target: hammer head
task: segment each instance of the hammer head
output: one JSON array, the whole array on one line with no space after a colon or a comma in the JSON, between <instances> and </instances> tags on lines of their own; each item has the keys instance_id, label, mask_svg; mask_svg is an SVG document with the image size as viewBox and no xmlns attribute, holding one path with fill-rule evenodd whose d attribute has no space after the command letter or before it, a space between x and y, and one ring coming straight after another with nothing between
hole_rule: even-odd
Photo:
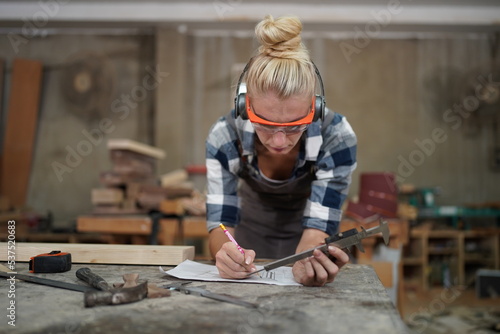
<instances>
[{"instance_id":1,"label":"hammer head","mask_svg":"<svg viewBox=\"0 0 500 334\"><path fill-rule=\"evenodd\" d=\"M380 224L380 228L383 238L385 244L388 245L390 236L390 233L387 221L382 221L381 219Z\"/></svg>"},{"instance_id":2,"label":"hammer head","mask_svg":"<svg viewBox=\"0 0 500 334\"><path fill-rule=\"evenodd\" d=\"M123 288L113 289L106 291L89 291L84 294L84 301L86 307L91 307L101 305L114 305L130 303L138 301L143 299L147 297L148 289L146 280L136 286L128 288Z\"/></svg>"}]
</instances>

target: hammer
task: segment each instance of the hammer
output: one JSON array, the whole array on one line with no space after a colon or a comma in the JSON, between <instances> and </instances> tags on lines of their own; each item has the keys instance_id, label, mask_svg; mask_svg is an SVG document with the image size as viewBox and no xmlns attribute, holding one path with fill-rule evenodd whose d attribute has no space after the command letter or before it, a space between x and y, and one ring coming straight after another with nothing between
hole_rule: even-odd
<instances>
[{"instance_id":1,"label":"hammer","mask_svg":"<svg viewBox=\"0 0 500 334\"><path fill-rule=\"evenodd\" d=\"M115 305L135 302L143 299L147 296L148 290L147 285L147 281L142 282L136 286L120 288L111 288L107 282L103 278L91 271L89 267L77 269L76 276L90 285L102 291L88 291L84 293L84 297L85 307L91 307L101 305Z\"/></svg>"},{"instance_id":2,"label":"hammer","mask_svg":"<svg viewBox=\"0 0 500 334\"><path fill-rule=\"evenodd\" d=\"M122 276L125 283L114 283L113 286L115 288L129 288L134 287L138 285L139 274L135 273L127 273ZM148 283L147 287L148 291L147 298L154 298L167 297L171 295L170 290L158 287L156 284Z\"/></svg>"}]
</instances>

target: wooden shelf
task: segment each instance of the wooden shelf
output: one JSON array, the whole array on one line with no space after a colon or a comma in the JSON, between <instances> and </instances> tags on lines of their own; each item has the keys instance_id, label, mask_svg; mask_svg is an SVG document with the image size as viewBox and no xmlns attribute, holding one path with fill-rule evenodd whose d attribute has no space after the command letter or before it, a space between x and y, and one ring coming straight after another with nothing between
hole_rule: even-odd
<instances>
[{"instance_id":1,"label":"wooden shelf","mask_svg":"<svg viewBox=\"0 0 500 334\"><path fill-rule=\"evenodd\" d=\"M429 248L428 250L428 254L433 255L454 255L458 254L458 249L456 248L442 248L444 249L436 248Z\"/></svg>"},{"instance_id":2,"label":"wooden shelf","mask_svg":"<svg viewBox=\"0 0 500 334\"><path fill-rule=\"evenodd\" d=\"M433 230L415 229L410 232L410 239L404 249L403 269L408 280L421 282L422 290L428 290L430 277L435 280L436 276L436 263L440 263L450 271L452 284L462 285L467 284L466 280L473 276L473 271L479 267L495 269L499 269L500 263L499 245L500 237L500 229L493 229L486 231Z\"/></svg>"},{"instance_id":3,"label":"wooden shelf","mask_svg":"<svg viewBox=\"0 0 500 334\"><path fill-rule=\"evenodd\" d=\"M494 264L495 262L495 258L483 258L485 257L481 254L468 254L464 255L464 260L467 264L467 262L480 263Z\"/></svg>"},{"instance_id":4,"label":"wooden shelf","mask_svg":"<svg viewBox=\"0 0 500 334\"><path fill-rule=\"evenodd\" d=\"M424 261L424 259L420 257L411 257L407 258L404 258L403 261L403 265L422 265Z\"/></svg>"}]
</instances>

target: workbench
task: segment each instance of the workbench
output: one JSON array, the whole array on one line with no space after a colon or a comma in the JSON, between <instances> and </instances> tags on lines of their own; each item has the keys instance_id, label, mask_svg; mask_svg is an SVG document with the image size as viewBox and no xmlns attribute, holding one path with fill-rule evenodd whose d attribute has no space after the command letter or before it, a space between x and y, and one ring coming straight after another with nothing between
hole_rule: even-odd
<instances>
[{"instance_id":1,"label":"workbench","mask_svg":"<svg viewBox=\"0 0 500 334\"><path fill-rule=\"evenodd\" d=\"M16 324L15 328L8 325L7 310L9 298L5 298L10 287L6 280L0 279L1 305L0 332L5 333L131 333L314 333L372 333L397 334L406 333L407 329L371 266L347 264L341 271L334 282L324 287L282 286L243 283L193 282L191 286L203 286L211 292L231 295L246 301L259 304L259 308L249 308L202 297L183 294L173 290L170 297L143 300L130 304L89 308L84 307L83 293L35 284L17 280L15 286ZM111 283L122 282L122 274L135 272L140 273L140 279L145 279L160 286L179 280L161 273L157 266L94 265L74 264L70 272L36 275L71 283L85 284L74 275L80 267L88 267ZM18 263L17 272L21 274L29 274L26 263ZM162 267L166 270L174 267Z\"/></svg>"}]
</instances>

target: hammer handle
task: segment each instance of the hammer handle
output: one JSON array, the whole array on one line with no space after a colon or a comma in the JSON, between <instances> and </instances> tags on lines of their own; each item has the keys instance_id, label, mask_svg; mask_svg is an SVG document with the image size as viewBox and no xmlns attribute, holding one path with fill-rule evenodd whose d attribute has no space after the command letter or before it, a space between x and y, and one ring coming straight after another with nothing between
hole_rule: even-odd
<instances>
[{"instance_id":1,"label":"hammer handle","mask_svg":"<svg viewBox=\"0 0 500 334\"><path fill-rule=\"evenodd\" d=\"M76 275L78 278L84 281L93 287L100 290L106 291L111 289L111 288L105 280L101 277L93 272L92 272L90 268L85 267L77 270Z\"/></svg>"},{"instance_id":2,"label":"hammer handle","mask_svg":"<svg viewBox=\"0 0 500 334\"><path fill-rule=\"evenodd\" d=\"M92 291L94 292L85 293L84 296L84 301L85 307L92 307L102 305L112 305L113 303L113 293L110 291Z\"/></svg>"}]
</instances>

